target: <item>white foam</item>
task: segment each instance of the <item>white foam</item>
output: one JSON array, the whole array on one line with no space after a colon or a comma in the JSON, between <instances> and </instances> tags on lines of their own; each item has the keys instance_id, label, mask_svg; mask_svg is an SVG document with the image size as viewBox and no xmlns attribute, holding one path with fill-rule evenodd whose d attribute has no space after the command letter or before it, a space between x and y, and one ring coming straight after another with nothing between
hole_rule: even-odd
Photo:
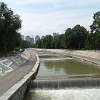
<instances>
[{"instance_id":1,"label":"white foam","mask_svg":"<svg viewBox=\"0 0 100 100\"><path fill-rule=\"evenodd\" d=\"M61 60L59 61L63 60L66 60L73 59L69 57L65 58L61 58L57 57L59 58L45 58L47 59L43 58L42 57L41 61L54 61Z\"/></svg>"},{"instance_id":2,"label":"white foam","mask_svg":"<svg viewBox=\"0 0 100 100\"><path fill-rule=\"evenodd\" d=\"M100 89L92 88L94 89L69 89L63 90L65 89L59 90L41 90L31 91L32 95L32 100L100 100Z\"/></svg>"}]
</instances>

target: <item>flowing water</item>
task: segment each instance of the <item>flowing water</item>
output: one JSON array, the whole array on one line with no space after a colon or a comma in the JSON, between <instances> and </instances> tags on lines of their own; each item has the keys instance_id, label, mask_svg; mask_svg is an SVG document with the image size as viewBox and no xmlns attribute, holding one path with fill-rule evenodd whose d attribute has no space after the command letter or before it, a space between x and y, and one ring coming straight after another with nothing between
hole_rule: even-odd
<instances>
[{"instance_id":1,"label":"flowing water","mask_svg":"<svg viewBox=\"0 0 100 100\"><path fill-rule=\"evenodd\" d=\"M52 89L50 87L52 84L52 83L50 83L51 79L53 83L55 80L60 80L60 82L63 78L64 80L69 79L78 79L82 78L84 79L88 79L92 80L92 78L99 77L100 72L100 68L91 64L89 64L77 61L69 57L46 56L42 56L41 58L40 56L40 68L38 74L36 78L37 84L39 85L38 79L39 80L41 81L40 83L41 85L42 86L44 85L44 81L43 84L41 80L47 80L49 82L49 86L48 87L50 88L43 88L43 86L41 90L38 85L37 87L39 87L34 90L32 87L26 99L27 100L100 100L100 87L95 87L97 86L91 87L84 87L80 88L78 87L66 88L62 88ZM92 82L89 81L89 84L93 83ZM58 82L58 86L61 84L57 81ZM95 84L96 86L96 81ZM83 83L82 81L81 83ZM86 82L85 84L87 84Z\"/></svg>"},{"instance_id":2,"label":"flowing water","mask_svg":"<svg viewBox=\"0 0 100 100\"><path fill-rule=\"evenodd\" d=\"M100 100L100 89L93 88L91 89L82 89L76 88L78 89L74 88L76 89L67 89L53 90L38 90L40 89L33 91L34 90L30 91L31 92L27 95L30 96L26 99L28 100Z\"/></svg>"},{"instance_id":3,"label":"flowing water","mask_svg":"<svg viewBox=\"0 0 100 100\"><path fill-rule=\"evenodd\" d=\"M73 59L69 57L56 57L46 56L42 58L40 58L40 67L39 72L37 76L37 80L39 78L48 78L53 77L53 78L57 77L55 78L60 77L58 78L62 77L60 78L65 77L83 77L81 76L85 77L87 76L88 77L92 77L96 75L99 75L100 73L100 68L94 65L81 62Z\"/></svg>"}]
</instances>

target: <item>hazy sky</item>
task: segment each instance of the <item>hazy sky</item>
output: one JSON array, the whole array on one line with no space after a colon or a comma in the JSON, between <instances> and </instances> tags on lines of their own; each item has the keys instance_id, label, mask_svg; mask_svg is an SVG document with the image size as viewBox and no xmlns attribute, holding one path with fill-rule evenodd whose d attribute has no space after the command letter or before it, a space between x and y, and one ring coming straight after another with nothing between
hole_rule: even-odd
<instances>
[{"instance_id":1,"label":"hazy sky","mask_svg":"<svg viewBox=\"0 0 100 100\"><path fill-rule=\"evenodd\" d=\"M20 15L22 20L22 26L21 33L26 36L27 35L33 36L38 35L43 36L41 35L52 34L54 32L64 33L67 28L75 26L77 24L79 24L89 29L89 27L92 23L93 19L92 17L94 13L100 10L100 0L2 0L2 1L0 0L0 2L5 2L8 6L8 8L11 8L14 12L16 14Z\"/></svg>"}]
</instances>

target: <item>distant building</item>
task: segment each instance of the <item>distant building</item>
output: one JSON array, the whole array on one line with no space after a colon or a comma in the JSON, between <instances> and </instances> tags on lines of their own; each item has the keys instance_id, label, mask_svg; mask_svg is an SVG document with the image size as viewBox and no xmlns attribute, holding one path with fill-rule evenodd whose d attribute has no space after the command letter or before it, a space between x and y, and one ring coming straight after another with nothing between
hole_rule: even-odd
<instances>
[{"instance_id":1,"label":"distant building","mask_svg":"<svg viewBox=\"0 0 100 100\"><path fill-rule=\"evenodd\" d=\"M30 36L26 36L26 41L32 42L31 41L31 37Z\"/></svg>"},{"instance_id":2,"label":"distant building","mask_svg":"<svg viewBox=\"0 0 100 100\"><path fill-rule=\"evenodd\" d=\"M35 44L36 42L36 41L40 39L40 36L38 35L36 35L35 40Z\"/></svg>"},{"instance_id":3,"label":"distant building","mask_svg":"<svg viewBox=\"0 0 100 100\"><path fill-rule=\"evenodd\" d=\"M33 45L34 43L34 38L31 38L31 41L30 41Z\"/></svg>"},{"instance_id":4,"label":"distant building","mask_svg":"<svg viewBox=\"0 0 100 100\"><path fill-rule=\"evenodd\" d=\"M59 33L53 33L53 35L54 37L59 35Z\"/></svg>"}]
</instances>

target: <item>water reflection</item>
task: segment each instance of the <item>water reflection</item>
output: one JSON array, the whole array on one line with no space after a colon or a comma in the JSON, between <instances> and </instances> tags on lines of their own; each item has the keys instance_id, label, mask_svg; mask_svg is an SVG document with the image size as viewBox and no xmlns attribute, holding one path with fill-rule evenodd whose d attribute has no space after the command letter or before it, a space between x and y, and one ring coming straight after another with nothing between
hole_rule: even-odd
<instances>
[{"instance_id":1,"label":"water reflection","mask_svg":"<svg viewBox=\"0 0 100 100\"><path fill-rule=\"evenodd\" d=\"M100 69L99 69L95 66L88 64L76 61L72 60L64 60L62 61L44 61L44 66L48 69L55 69L55 71L62 69L65 70L63 71L67 73L65 74L99 74L100 73Z\"/></svg>"},{"instance_id":2,"label":"water reflection","mask_svg":"<svg viewBox=\"0 0 100 100\"><path fill-rule=\"evenodd\" d=\"M44 57L43 55L43 58L41 58L39 73L38 73L37 77L42 76L57 76L61 75L59 76L63 75L61 76L74 75L85 75L83 76L88 75L99 75L100 71L100 68L97 68L97 66L90 64L85 63L74 60L72 58L64 57L59 57L55 56L57 57L48 56Z\"/></svg>"},{"instance_id":3,"label":"water reflection","mask_svg":"<svg viewBox=\"0 0 100 100\"><path fill-rule=\"evenodd\" d=\"M63 58L61 57L57 57L47 56L45 57L41 57L40 67L39 72L37 76L37 78L46 77L48 80L49 78L50 77L55 79L55 76L58 76L59 80L60 78L64 78L60 76L65 76L69 78L71 78L67 76L70 75L76 75L80 77L82 75L87 77L88 75L92 75L96 74L97 77L100 77L99 72L100 74L100 69L93 65L80 62L76 61L72 59L66 59L60 60ZM47 89L48 90L44 89L40 90L41 89L32 90L30 91L28 96L27 96L26 100L100 100L100 88L97 89L96 87L94 88L81 88L59 89L58 90L54 89L55 90Z\"/></svg>"}]
</instances>

